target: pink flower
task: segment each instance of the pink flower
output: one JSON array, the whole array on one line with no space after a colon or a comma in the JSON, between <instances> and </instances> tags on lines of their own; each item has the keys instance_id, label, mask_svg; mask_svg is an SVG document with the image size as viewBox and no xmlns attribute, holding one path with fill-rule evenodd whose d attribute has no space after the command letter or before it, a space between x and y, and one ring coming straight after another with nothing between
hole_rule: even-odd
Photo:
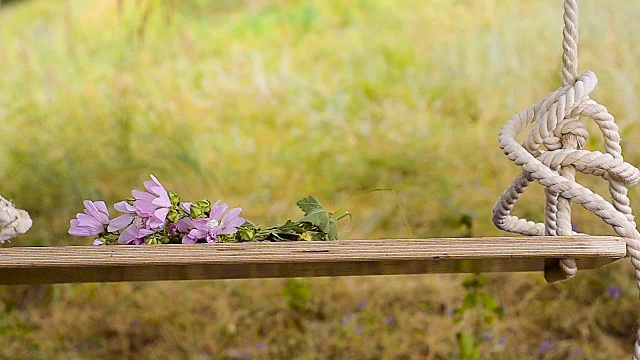
<instances>
[{"instance_id":1,"label":"pink flower","mask_svg":"<svg viewBox=\"0 0 640 360\"><path fill-rule=\"evenodd\" d=\"M144 237L154 233L159 229L152 229L150 223L150 218L145 218L137 215L135 207L126 201L122 201L114 204L114 208L118 211L122 212L125 214L111 220L107 229L108 232L115 232L127 227L119 236L118 242L122 244L132 244L139 245L144 243Z\"/></svg>"},{"instance_id":2,"label":"pink flower","mask_svg":"<svg viewBox=\"0 0 640 360\"><path fill-rule=\"evenodd\" d=\"M181 225L193 227L188 234L183 237L182 243L194 243L201 239L206 239L206 241L211 243L218 242L217 235L233 234L237 232L237 227L245 223L245 219L238 217L242 210L241 208L233 208L223 216L228 206L227 204L220 204L218 200L212 207L208 218L190 220L190 224L186 223Z\"/></svg>"},{"instance_id":3,"label":"pink flower","mask_svg":"<svg viewBox=\"0 0 640 360\"><path fill-rule=\"evenodd\" d=\"M154 233L162 229L165 225L167 215L172 204L166 190L154 175L150 175L152 180L145 181L144 185L147 191L133 190L132 192L135 200L132 205L126 201L122 201L114 205L115 209L125 214L114 219L110 222L107 231L114 232L126 228L119 236L118 242L122 244L143 244L145 237Z\"/></svg>"},{"instance_id":4,"label":"pink flower","mask_svg":"<svg viewBox=\"0 0 640 360\"><path fill-rule=\"evenodd\" d=\"M94 236L103 232L104 232L104 227L110 223L109 218L109 214L106 205L103 201L99 201L93 202L86 199L83 203L85 208L84 213L78 213L75 219L70 220L70 228L67 233L76 236Z\"/></svg>"},{"instance_id":5,"label":"pink flower","mask_svg":"<svg viewBox=\"0 0 640 360\"><path fill-rule=\"evenodd\" d=\"M158 229L164 227L167 215L172 204L168 194L166 190L152 173L150 176L152 180L148 180L143 183L148 192L137 190L133 190L132 193L136 200L133 204L136 213L143 218L149 218L149 224L151 229Z\"/></svg>"}]
</instances>

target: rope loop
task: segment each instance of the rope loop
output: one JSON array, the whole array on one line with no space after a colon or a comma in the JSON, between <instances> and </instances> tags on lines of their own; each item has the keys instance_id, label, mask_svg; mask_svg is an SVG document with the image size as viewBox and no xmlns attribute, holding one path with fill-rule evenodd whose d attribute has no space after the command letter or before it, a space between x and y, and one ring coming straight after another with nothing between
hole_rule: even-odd
<instances>
[{"instance_id":1,"label":"rope loop","mask_svg":"<svg viewBox=\"0 0 640 360\"><path fill-rule=\"evenodd\" d=\"M564 10L562 86L537 103L515 115L500 131L499 144L505 155L523 170L503 192L493 208L492 220L499 229L530 236L547 235L583 235L573 231L571 219L571 204L576 203L598 216L626 241L628 254L635 269L636 285L640 290L640 237L629 201L627 186L640 182L640 170L623 160L618 128L613 117L604 106L591 99L590 95L597 85L598 80L594 72L587 71L578 76L578 0L564 0ZM529 184L535 180L545 187L545 223L537 223L511 215L516 202ZM552 282L567 279L577 274L577 267L574 259L563 259L556 263L550 263L545 265L545 278ZM575 181L576 172L598 176L609 183L610 202ZM604 137L604 152L584 150L584 146L589 135L581 117L593 119ZM640 330L638 330L633 359L640 360ZM522 145L517 140L517 136L533 124Z\"/></svg>"}]
</instances>

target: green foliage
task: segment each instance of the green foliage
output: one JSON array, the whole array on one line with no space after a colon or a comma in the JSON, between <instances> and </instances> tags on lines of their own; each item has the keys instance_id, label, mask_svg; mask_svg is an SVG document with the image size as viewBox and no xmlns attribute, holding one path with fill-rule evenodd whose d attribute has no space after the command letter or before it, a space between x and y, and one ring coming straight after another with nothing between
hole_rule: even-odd
<instances>
[{"instance_id":1,"label":"green foliage","mask_svg":"<svg viewBox=\"0 0 640 360\"><path fill-rule=\"evenodd\" d=\"M460 352L460 358L463 360L476 359L480 357L480 352L476 344L476 337L473 333L469 332L461 332L456 334Z\"/></svg>"},{"instance_id":2,"label":"green foliage","mask_svg":"<svg viewBox=\"0 0 640 360\"><path fill-rule=\"evenodd\" d=\"M307 311L308 309L311 298L309 285L308 283L298 279L287 279L285 286L283 290L283 295L287 300L287 304L290 310L296 313L301 314Z\"/></svg>"},{"instance_id":3,"label":"green foliage","mask_svg":"<svg viewBox=\"0 0 640 360\"><path fill-rule=\"evenodd\" d=\"M488 280L483 274L473 274L464 279L462 284L466 292L462 300L461 305L454 309L453 321L457 323L461 322L467 313L472 313L476 316L473 325L473 331L464 331L457 333L458 346L461 354L461 359L466 360L479 358L480 352L478 345L481 340L481 333L496 321L503 319L504 312L497 299L488 293L485 289Z\"/></svg>"},{"instance_id":4,"label":"green foliage","mask_svg":"<svg viewBox=\"0 0 640 360\"><path fill-rule=\"evenodd\" d=\"M16 305L14 301L3 302L4 308L2 312L0 312L0 335L4 336L15 335L13 334L23 335L32 331L31 327L24 321L23 316L19 313L15 311Z\"/></svg>"},{"instance_id":5,"label":"green foliage","mask_svg":"<svg viewBox=\"0 0 640 360\"><path fill-rule=\"evenodd\" d=\"M327 240L338 240L338 235L336 225L336 220L332 213L327 212L314 196L309 196L300 200L296 203L304 213L306 215L297 222L302 223L308 222L318 227L323 232L327 234Z\"/></svg>"},{"instance_id":6,"label":"green foliage","mask_svg":"<svg viewBox=\"0 0 640 360\"><path fill-rule=\"evenodd\" d=\"M278 225L270 227L258 226L248 221L244 224L240 226L235 234L222 236L221 238L222 242L266 241L329 241L338 239L337 226L337 220L332 213L326 211L316 198L312 196L308 196L298 201L297 204L306 215L297 221L288 220L282 225Z\"/></svg>"}]
</instances>

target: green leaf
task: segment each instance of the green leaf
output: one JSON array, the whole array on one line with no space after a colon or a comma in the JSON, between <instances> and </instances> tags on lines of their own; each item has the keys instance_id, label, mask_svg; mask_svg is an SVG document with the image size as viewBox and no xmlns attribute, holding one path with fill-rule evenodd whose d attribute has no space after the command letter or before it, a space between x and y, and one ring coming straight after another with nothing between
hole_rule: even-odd
<instances>
[{"instance_id":1,"label":"green leaf","mask_svg":"<svg viewBox=\"0 0 640 360\"><path fill-rule=\"evenodd\" d=\"M498 320L502 320L504 316L504 308L501 306L497 306L494 310L493 308L493 313L497 316Z\"/></svg>"},{"instance_id":2,"label":"green leaf","mask_svg":"<svg viewBox=\"0 0 640 360\"><path fill-rule=\"evenodd\" d=\"M498 320L496 316L492 315L484 315L483 318L484 323L488 325L489 325L493 324L496 320Z\"/></svg>"},{"instance_id":3,"label":"green leaf","mask_svg":"<svg viewBox=\"0 0 640 360\"><path fill-rule=\"evenodd\" d=\"M211 202L208 200L200 200L196 202L196 205L200 208L205 212L209 212L211 209Z\"/></svg>"},{"instance_id":4,"label":"green leaf","mask_svg":"<svg viewBox=\"0 0 640 360\"><path fill-rule=\"evenodd\" d=\"M169 211L167 218L171 223L175 223L179 220L180 216L180 215L176 209L172 207Z\"/></svg>"},{"instance_id":5,"label":"green leaf","mask_svg":"<svg viewBox=\"0 0 640 360\"><path fill-rule=\"evenodd\" d=\"M337 240L338 236L335 218L328 212L324 208L314 196L308 196L298 201L297 204L306 215L297 222L309 222L316 226L327 235L328 240Z\"/></svg>"},{"instance_id":6,"label":"green leaf","mask_svg":"<svg viewBox=\"0 0 640 360\"><path fill-rule=\"evenodd\" d=\"M479 351L475 344L475 338L473 334L469 332L463 332L457 334L457 338L460 351L461 360L477 359L479 356Z\"/></svg>"},{"instance_id":7,"label":"green leaf","mask_svg":"<svg viewBox=\"0 0 640 360\"><path fill-rule=\"evenodd\" d=\"M482 289L486 283L487 281L486 277L480 274L473 274L465 278L463 282L463 286L467 291Z\"/></svg>"},{"instance_id":8,"label":"green leaf","mask_svg":"<svg viewBox=\"0 0 640 360\"><path fill-rule=\"evenodd\" d=\"M192 219L197 219L205 216L202 209L200 207L192 205L190 209L190 215Z\"/></svg>"},{"instance_id":9,"label":"green leaf","mask_svg":"<svg viewBox=\"0 0 640 360\"><path fill-rule=\"evenodd\" d=\"M167 192L169 197L172 204L173 205L178 205L180 201L180 198L178 194L171 190L170 190Z\"/></svg>"},{"instance_id":10,"label":"green leaf","mask_svg":"<svg viewBox=\"0 0 640 360\"><path fill-rule=\"evenodd\" d=\"M258 230L253 224L247 221L244 224L237 228L238 230L235 235L236 240L240 242L253 241L254 241L255 237Z\"/></svg>"},{"instance_id":11,"label":"green leaf","mask_svg":"<svg viewBox=\"0 0 640 360\"><path fill-rule=\"evenodd\" d=\"M486 292L482 292L479 294L482 302L483 306L486 310L493 311L497 308L499 307L497 300Z\"/></svg>"},{"instance_id":12,"label":"green leaf","mask_svg":"<svg viewBox=\"0 0 640 360\"><path fill-rule=\"evenodd\" d=\"M458 323L462 321L464 313L464 309L459 308L455 308L453 314L453 322L457 324Z\"/></svg>"},{"instance_id":13,"label":"green leaf","mask_svg":"<svg viewBox=\"0 0 640 360\"><path fill-rule=\"evenodd\" d=\"M305 312L308 308L311 298L310 288L308 283L304 281L296 279L287 279L286 284L283 290L283 294L288 300L288 305L291 310L295 312L300 313Z\"/></svg>"},{"instance_id":14,"label":"green leaf","mask_svg":"<svg viewBox=\"0 0 640 360\"><path fill-rule=\"evenodd\" d=\"M318 212L326 212L324 208L314 196L307 196L296 203L303 212L307 215Z\"/></svg>"},{"instance_id":15,"label":"green leaf","mask_svg":"<svg viewBox=\"0 0 640 360\"><path fill-rule=\"evenodd\" d=\"M476 306L478 298L477 297L475 293L467 293L463 299L462 309L472 309Z\"/></svg>"}]
</instances>

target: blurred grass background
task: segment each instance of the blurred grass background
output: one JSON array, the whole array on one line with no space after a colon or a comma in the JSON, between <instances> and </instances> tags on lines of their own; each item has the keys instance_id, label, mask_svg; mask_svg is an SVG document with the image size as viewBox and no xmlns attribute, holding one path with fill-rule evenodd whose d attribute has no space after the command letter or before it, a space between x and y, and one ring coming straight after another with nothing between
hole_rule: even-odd
<instances>
[{"instance_id":1,"label":"blurred grass background","mask_svg":"<svg viewBox=\"0 0 640 360\"><path fill-rule=\"evenodd\" d=\"M501 235L490 222L490 207L518 170L500 153L496 135L504 122L561 85L562 0L517 1L495 0L460 1L166 0L63 1L29 0L0 5L0 193L31 213L35 223L30 232L7 246L85 244L91 241L67 236L68 222L82 207L82 199L118 201L153 174L186 199L219 199L244 209L244 217L263 224L273 224L300 215L294 201L313 193L330 209L345 205L354 215L351 225L341 224L341 239ZM0 359L88 359L129 358L216 359L459 359L455 333L471 323L452 324L451 313L464 296L460 275L324 279L68 285L0 288ZM541 274L491 274L488 288L506 308L506 319L484 329L481 359L621 359L630 355L638 306L630 266L624 262L596 272L581 272L576 280L552 286L544 283ZM638 109L640 34L640 2L632 0L611 2L581 1L581 68L597 72L600 83L593 96L615 115L622 131L624 155L630 163L640 164ZM536 185L526 193L516 212L539 222L542 218L542 189ZM576 207L574 218L581 232L611 234L599 220ZM398 195L380 192L352 198L373 188L393 188ZM604 194L606 187L597 180L578 178ZM602 139L594 131L588 148L602 148ZM639 192L631 189L632 203L639 204Z\"/></svg>"}]
</instances>

